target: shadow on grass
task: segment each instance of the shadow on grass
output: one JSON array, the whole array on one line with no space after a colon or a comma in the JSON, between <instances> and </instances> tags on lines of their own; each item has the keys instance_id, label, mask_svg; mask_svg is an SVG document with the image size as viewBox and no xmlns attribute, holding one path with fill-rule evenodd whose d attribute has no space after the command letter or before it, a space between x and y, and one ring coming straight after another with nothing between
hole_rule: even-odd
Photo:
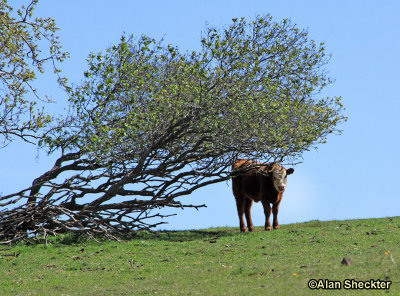
<instances>
[{"instance_id":1,"label":"shadow on grass","mask_svg":"<svg viewBox=\"0 0 400 296\"><path fill-rule=\"evenodd\" d=\"M66 233L55 236L48 236L48 243L58 245L77 245L90 242L99 243L114 241L123 241L146 240L162 240L174 242L183 242L187 241L200 240L214 242L221 237L225 237L238 235L241 233L233 228L226 228L222 229L198 230L190 230L168 231L163 230L151 232L147 231L134 231L124 234L112 237L108 237L103 235L94 237L90 237L86 235L71 233ZM46 244L46 241L44 237L36 237L16 244L31 245L42 245Z\"/></svg>"},{"instance_id":2,"label":"shadow on grass","mask_svg":"<svg viewBox=\"0 0 400 296\"><path fill-rule=\"evenodd\" d=\"M138 232L125 238L131 240L139 239L144 240L165 240L169 241L180 242L198 240L207 240L211 242L223 237L235 236L241 233L231 230L224 229L226 230L192 230L170 231L159 231L151 233L149 232Z\"/></svg>"}]
</instances>

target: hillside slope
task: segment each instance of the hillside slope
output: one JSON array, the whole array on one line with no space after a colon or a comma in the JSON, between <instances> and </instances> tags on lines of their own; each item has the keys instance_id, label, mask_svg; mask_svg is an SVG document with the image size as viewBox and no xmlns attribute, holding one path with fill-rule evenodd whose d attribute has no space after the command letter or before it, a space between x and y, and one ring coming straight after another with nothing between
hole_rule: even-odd
<instances>
[{"instance_id":1,"label":"hillside slope","mask_svg":"<svg viewBox=\"0 0 400 296\"><path fill-rule=\"evenodd\" d=\"M141 233L131 239L120 242L112 241L77 240L67 235L52 239L48 246L34 243L0 247L0 295L156 295L362 295L400 295L400 217L324 222L312 221L305 223L282 225L281 229L267 232L258 227L254 233L240 233L237 228L219 228L203 230L149 233ZM345 289L348 285L380 288L386 284L386 289L369 290L365 288L356 290ZM325 289L309 290L309 282L325 288L336 287L335 291Z\"/></svg>"}]
</instances>

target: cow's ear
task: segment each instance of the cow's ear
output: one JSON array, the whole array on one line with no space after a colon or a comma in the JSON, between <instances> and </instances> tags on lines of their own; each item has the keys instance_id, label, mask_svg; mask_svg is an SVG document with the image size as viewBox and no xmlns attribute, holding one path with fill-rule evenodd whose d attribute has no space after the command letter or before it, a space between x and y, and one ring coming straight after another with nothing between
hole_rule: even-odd
<instances>
[{"instance_id":1,"label":"cow's ear","mask_svg":"<svg viewBox=\"0 0 400 296\"><path fill-rule=\"evenodd\" d=\"M289 175L293 173L294 171L294 169L292 168L290 168L286 170L286 174Z\"/></svg>"}]
</instances>

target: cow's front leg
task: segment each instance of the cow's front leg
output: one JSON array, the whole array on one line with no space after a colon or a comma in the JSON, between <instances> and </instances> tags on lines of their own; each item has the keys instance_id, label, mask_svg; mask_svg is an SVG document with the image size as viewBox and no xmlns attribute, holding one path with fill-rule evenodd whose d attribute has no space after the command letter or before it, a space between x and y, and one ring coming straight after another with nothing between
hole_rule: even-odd
<instances>
[{"instance_id":1,"label":"cow's front leg","mask_svg":"<svg viewBox=\"0 0 400 296\"><path fill-rule=\"evenodd\" d=\"M273 214L273 228L275 229L279 229L278 216L280 202L279 202L275 204L273 204L272 212Z\"/></svg>"},{"instance_id":2,"label":"cow's front leg","mask_svg":"<svg viewBox=\"0 0 400 296\"><path fill-rule=\"evenodd\" d=\"M265 215L266 222L265 223L265 230L267 231L271 230L270 217L272 211L270 205L268 201L262 201L263 206Z\"/></svg>"}]
</instances>

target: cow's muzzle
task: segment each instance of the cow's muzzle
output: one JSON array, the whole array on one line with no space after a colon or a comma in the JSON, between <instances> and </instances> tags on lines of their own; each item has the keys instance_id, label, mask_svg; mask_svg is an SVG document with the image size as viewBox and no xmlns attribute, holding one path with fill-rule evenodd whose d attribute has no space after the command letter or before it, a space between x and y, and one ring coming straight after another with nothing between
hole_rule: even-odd
<instances>
[{"instance_id":1,"label":"cow's muzzle","mask_svg":"<svg viewBox=\"0 0 400 296\"><path fill-rule=\"evenodd\" d=\"M285 191L285 186L278 186L278 190L281 192Z\"/></svg>"}]
</instances>

